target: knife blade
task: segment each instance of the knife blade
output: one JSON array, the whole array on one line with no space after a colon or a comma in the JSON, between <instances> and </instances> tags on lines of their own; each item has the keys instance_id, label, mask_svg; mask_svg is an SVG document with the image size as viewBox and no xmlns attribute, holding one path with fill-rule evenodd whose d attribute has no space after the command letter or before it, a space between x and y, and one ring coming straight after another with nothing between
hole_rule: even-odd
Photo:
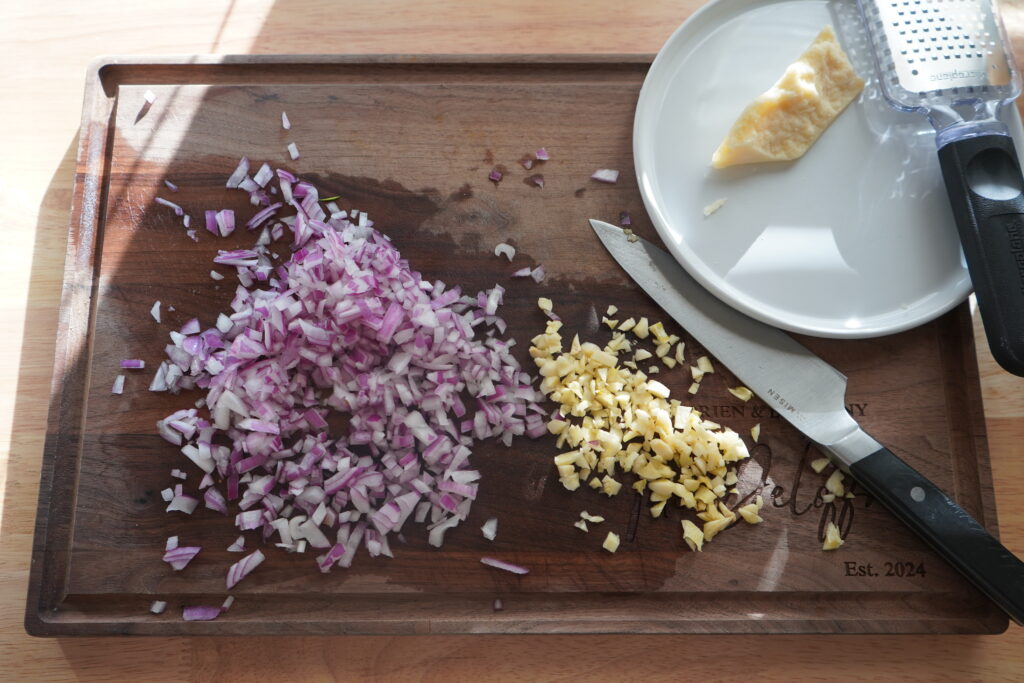
<instances>
[{"instance_id":1,"label":"knife blade","mask_svg":"<svg viewBox=\"0 0 1024 683\"><path fill-rule=\"evenodd\" d=\"M607 250L623 269L660 307L738 377L750 389L827 454L831 460L899 518L1020 625L1024 625L1024 564L939 488L865 432L845 409L846 377L787 334L738 312L707 291L667 252L640 238L630 242L620 228L591 218L591 226Z\"/></svg>"}]
</instances>

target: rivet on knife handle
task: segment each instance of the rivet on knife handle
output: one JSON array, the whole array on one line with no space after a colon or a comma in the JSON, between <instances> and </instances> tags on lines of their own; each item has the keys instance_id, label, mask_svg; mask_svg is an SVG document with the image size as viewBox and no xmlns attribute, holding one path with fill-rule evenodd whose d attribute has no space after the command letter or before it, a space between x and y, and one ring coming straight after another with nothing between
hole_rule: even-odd
<instances>
[{"instance_id":1,"label":"rivet on knife handle","mask_svg":"<svg viewBox=\"0 0 1024 683\"><path fill-rule=\"evenodd\" d=\"M977 521L922 475L887 449L883 448L857 462L850 468L850 473L866 490L900 518L946 560L967 577L1019 625L1024 625L1024 564L997 540Z\"/></svg>"}]
</instances>

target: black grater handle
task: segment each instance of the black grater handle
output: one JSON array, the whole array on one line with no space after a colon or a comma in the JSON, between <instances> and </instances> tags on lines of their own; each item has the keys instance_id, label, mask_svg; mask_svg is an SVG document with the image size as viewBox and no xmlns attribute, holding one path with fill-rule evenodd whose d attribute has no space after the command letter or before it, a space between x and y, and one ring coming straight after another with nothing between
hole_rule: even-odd
<instances>
[{"instance_id":1,"label":"black grater handle","mask_svg":"<svg viewBox=\"0 0 1024 683\"><path fill-rule=\"evenodd\" d=\"M1024 377L1024 193L1024 181L1012 138L1001 134L987 134L949 142L938 150L940 163L991 352L996 360L1006 371Z\"/></svg>"}]
</instances>

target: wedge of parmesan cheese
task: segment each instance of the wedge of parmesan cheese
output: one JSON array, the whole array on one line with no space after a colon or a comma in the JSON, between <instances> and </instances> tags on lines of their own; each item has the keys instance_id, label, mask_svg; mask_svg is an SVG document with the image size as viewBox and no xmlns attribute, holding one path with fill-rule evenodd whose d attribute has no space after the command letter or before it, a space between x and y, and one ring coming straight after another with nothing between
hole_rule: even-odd
<instances>
[{"instance_id":1,"label":"wedge of parmesan cheese","mask_svg":"<svg viewBox=\"0 0 1024 683\"><path fill-rule=\"evenodd\" d=\"M767 91L755 99L740 115L712 157L712 167L719 169L735 165L771 161L785 161L800 158L836 118L861 92L865 83L854 71L847 56L837 41L832 26L826 26L801 56L787 68L782 77Z\"/></svg>"}]
</instances>

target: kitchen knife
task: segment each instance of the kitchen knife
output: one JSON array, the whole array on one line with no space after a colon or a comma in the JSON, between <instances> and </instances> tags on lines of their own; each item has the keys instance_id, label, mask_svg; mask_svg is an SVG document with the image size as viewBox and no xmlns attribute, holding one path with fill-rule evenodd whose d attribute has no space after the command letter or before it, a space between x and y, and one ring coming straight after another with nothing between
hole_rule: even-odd
<instances>
[{"instance_id":1,"label":"kitchen knife","mask_svg":"<svg viewBox=\"0 0 1024 683\"><path fill-rule=\"evenodd\" d=\"M630 242L620 228L592 218L591 225L606 248L629 276L662 308L747 386L812 441L838 466L905 523L1019 624L1024 626L1024 564L936 486L865 432L845 409L846 377L785 333L736 311L705 290L666 252L642 239Z\"/></svg>"}]
</instances>

